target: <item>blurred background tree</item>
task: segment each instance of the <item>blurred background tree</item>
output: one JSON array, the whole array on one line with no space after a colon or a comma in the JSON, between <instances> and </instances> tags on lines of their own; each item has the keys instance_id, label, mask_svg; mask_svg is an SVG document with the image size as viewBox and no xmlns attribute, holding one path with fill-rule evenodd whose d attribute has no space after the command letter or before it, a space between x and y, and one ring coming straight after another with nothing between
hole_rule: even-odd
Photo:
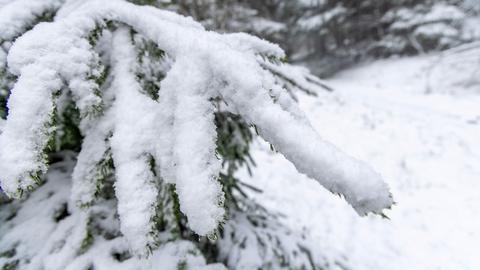
<instances>
[{"instance_id":1,"label":"blurred background tree","mask_svg":"<svg viewBox=\"0 0 480 270\"><path fill-rule=\"evenodd\" d=\"M446 49L479 39L480 33L476 33L472 24L479 22L477 17L480 11L480 2L475 0L312 0L267 0L263 1L245 0L156 0L156 5L172 9L201 21L208 29L227 32L243 31L259 36L281 45L286 51L291 61L305 63L316 75L327 76L362 60L400 55L411 55Z\"/></svg>"}]
</instances>

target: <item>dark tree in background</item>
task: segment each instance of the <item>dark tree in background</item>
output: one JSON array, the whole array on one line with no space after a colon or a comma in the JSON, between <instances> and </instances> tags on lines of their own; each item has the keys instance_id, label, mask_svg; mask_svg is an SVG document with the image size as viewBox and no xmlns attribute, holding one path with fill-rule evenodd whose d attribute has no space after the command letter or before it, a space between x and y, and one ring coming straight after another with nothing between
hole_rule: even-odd
<instances>
[{"instance_id":1,"label":"dark tree in background","mask_svg":"<svg viewBox=\"0 0 480 270\"><path fill-rule=\"evenodd\" d=\"M224 31L243 31L255 34L282 45L291 60L307 64L318 75L329 75L352 64L365 59L383 57L394 55L411 55L449 48L479 39L478 33L473 33L469 19L479 11L479 4L474 0L345 0L304 1L300 0L283 1L277 0L260 1L248 0L190 0L172 1L170 6L203 22L207 28Z\"/></svg>"}]
</instances>

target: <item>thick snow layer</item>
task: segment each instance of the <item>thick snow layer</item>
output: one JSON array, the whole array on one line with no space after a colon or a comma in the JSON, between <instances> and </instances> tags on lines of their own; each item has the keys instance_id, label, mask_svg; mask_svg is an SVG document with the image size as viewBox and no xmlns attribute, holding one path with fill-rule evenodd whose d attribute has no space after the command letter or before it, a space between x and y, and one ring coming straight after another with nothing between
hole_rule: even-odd
<instances>
[{"instance_id":1,"label":"thick snow layer","mask_svg":"<svg viewBox=\"0 0 480 270\"><path fill-rule=\"evenodd\" d=\"M14 1L0 1L0 40L12 40L29 28L33 26L33 24L38 17L44 16L59 8L64 1L62 0L18 0Z\"/></svg>"},{"instance_id":2,"label":"thick snow layer","mask_svg":"<svg viewBox=\"0 0 480 270\"><path fill-rule=\"evenodd\" d=\"M17 261L15 269L37 270L41 269L58 270L83 270L91 267L102 270L112 269L127 270L137 269L142 270L154 270L158 269L173 270L183 269L194 270L225 270L225 266L218 264L206 264L205 260L192 242L184 241L176 241L167 243L154 250L148 258L139 258L128 254L129 246L128 239L118 235L113 238L102 235L96 235L95 240L88 244L89 248L84 251L85 241L88 219L88 214L102 215L102 228L108 229L112 235L118 234L118 220L115 216L115 206L110 203L93 207L86 213L68 204L69 200L69 192L71 188L69 178L72 168L75 163L73 154L64 153L64 162L56 163L46 175L48 181L31 195L25 202L15 201L9 204L0 206L0 262L4 269L10 269L12 262ZM124 258L119 259L122 253Z\"/></svg>"},{"instance_id":3,"label":"thick snow layer","mask_svg":"<svg viewBox=\"0 0 480 270\"><path fill-rule=\"evenodd\" d=\"M150 233L152 230L151 219L155 214L155 209L157 197L157 190L154 175L150 167L148 154L149 146L155 139L155 129L149 128L155 121L155 102L141 93L140 84L136 81L134 72L136 56L128 28L121 28L114 33L112 52L113 80L111 88L116 92L116 99L110 115L114 123L111 145L116 177L115 189L118 200L118 211L121 222L121 230L127 239L132 249L138 251L142 250L147 242L152 244L153 240ZM142 131L142 133L132 132L132 130ZM126 108L133 108L127 111Z\"/></svg>"},{"instance_id":4,"label":"thick snow layer","mask_svg":"<svg viewBox=\"0 0 480 270\"><path fill-rule=\"evenodd\" d=\"M378 61L346 71L327 81L337 91L315 98L299 95L300 105L314 125L330 141L371 164L381 173L392 188L397 205L386 213L390 220L374 216L361 219L338 199L311 183L283 158L271 152L269 146L259 142L253 156L258 166L251 178L246 172L241 174L242 179L265 190L264 194L257 197L270 208L284 213L289 224L299 229L304 228L312 234L312 239L332 263L341 262L346 269L365 270L377 269L392 270L458 269L475 270L480 268L480 259L478 251L480 220L477 213L480 208L480 181L480 97L477 92L458 91L459 86L448 95L435 92L425 94L427 73L433 63L437 63L438 55L425 57L407 58ZM443 73L442 79L453 81L460 71L453 69Z\"/></svg>"},{"instance_id":5,"label":"thick snow layer","mask_svg":"<svg viewBox=\"0 0 480 270\"><path fill-rule=\"evenodd\" d=\"M133 249L141 254L141 248L150 245L150 233L157 192L150 161L154 160L161 177L176 185L181 210L187 217L190 228L200 235L206 235L214 232L224 216L222 188L217 180L221 166L216 154L216 129L214 123L214 105L211 100L220 96L225 102L228 110L240 114L248 122L256 125L261 136L267 140L303 173L316 180L328 190L345 198L361 216L371 212L379 213L393 203L388 187L379 175L365 163L344 153L332 144L322 139L291 99L282 94L281 82L275 80L280 73L284 80L296 82L302 88L308 89L323 83L299 68L289 75L285 65L273 70L264 62L272 58L281 59L285 55L278 46L246 34L234 34L222 35L204 30L201 25L188 18L150 7L134 5L122 0L111 1L89 0L82 4L72 0L57 15L53 23L41 23L17 39L8 53L8 70L19 77L8 103L9 115L0 140L0 167L2 187L9 195L18 197L35 186L36 175L45 172L47 168L43 152L55 127L51 124L58 94L68 86L82 115L85 153L79 154L79 168L75 169L72 199L87 205L92 199L95 188L95 167L105 156L109 144L115 167L116 179L115 186L122 231ZM143 94L135 75L137 71L135 49L130 36L132 29L145 38L153 42L174 60L161 85L158 99L154 100ZM87 37L97 27L106 25L105 20L114 21L130 27L116 33L111 43L110 87L100 88L95 78L101 77L100 57ZM89 117L99 107L104 109L102 116ZM14 32L16 27L7 27Z\"/></svg>"},{"instance_id":6,"label":"thick snow layer","mask_svg":"<svg viewBox=\"0 0 480 270\"><path fill-rule=\"evenodd\" d=\"M43 157L39 154L38 145L46 145L48 140L48 135L45 129L45 123L49 123L51 115L54 113L53 98L52 90L60 89L61 83L56 71L37 66L28 66L22 69L22 74L12 91L16 94L11 95L8 101L10 108L16 107L21 109L10 111L9 115L0 139L0 143L2 151L0 151L0 170L2 173L2 188L7 192L14 195L18 189L26 190L35 185L34 180L29 174L33 174L46 171L46 166L41 162ZM24 140L26 131L31 131L37 135L28 139ZM31 119L39 120L32 123ZM35 81L30 79L35 77Z\"/></svg>"}]
</instances>

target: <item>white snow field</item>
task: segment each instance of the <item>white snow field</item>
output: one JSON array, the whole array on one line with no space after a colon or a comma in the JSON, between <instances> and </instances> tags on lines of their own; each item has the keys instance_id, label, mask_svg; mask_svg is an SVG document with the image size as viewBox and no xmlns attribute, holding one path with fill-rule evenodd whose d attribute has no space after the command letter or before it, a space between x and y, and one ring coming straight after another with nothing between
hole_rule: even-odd
<instances>
[{"instance_id":1,"label":"white snow field","mask_svg":"<svg viewBox=\"0 0 480 270\"><path fill-rule=\"evenodd\" d=\"M318 98L300 95L300 107L306 111L316 130L326 139L352 155L368 162L382 175L390 186L397 205L387 213L390 220L376 216L360 217L341 199L333 196L321 186L298 173L290 162L282 157L271 152L267 144L259 140L255 143L254 158L258 165L251 178L245 171L239 175L243 180L264 189L264 193L255 196L269 207L284 214L286 223L299 230L306 230L312 235L311 239L322 251L331 263L332 269L381 270L480 269L480 136L480 85L458 83L469 74L480 69L480 56L461 58L477 64L468 68L453 60L460 55L442 58L438 55L385 60L368 64L346 71L327 81L337 90L333 93L321 93ZM426 77L434 87L427 91ZM432 71L432 63L442 63Z\"/></svg>"}]
</instances>

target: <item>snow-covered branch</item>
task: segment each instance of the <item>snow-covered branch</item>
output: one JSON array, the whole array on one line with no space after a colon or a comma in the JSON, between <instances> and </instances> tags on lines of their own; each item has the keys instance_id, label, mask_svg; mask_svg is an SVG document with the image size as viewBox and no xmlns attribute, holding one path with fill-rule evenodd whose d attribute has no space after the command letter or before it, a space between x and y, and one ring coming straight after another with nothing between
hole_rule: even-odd
<instances>
[{"instance_id":1,"label":"snow-covered branch","mask_svg":"<svg viewBox=\"0 0 480 270\"><path fill-rule=\"evenodd\" d=\"M9 99L9 115L0 139L0 176L2 188L11 196L18 197L35 186L39 175L47 170L45 152L55 128L54 118L59 97L69 90L82 116L82 132L85 137L74 174L74 187L72 199L86 206L94 199L98 176L95 169L111 154L115 169L116 181L115 186L122 231L134 249L138 251L151 242L150 235L159 179L175 185L182 212L186 215L190 228L200 235L213 234L224 216L222 187L217 180L221 166L215 152L217 136L214 120L215 104L211 101L217 97L226 102L228 110L243 117L248 122L257 126L261 136L271 143L302 172L316 180L331 192L342 194L361 216L369 212L379 213L393 203L387 186L369 166L345 154L319 136L276 78L277 74L257 56L284 58L284 53L277 45L246 35L222 35L207 31L191 19L149 7L134 5L124 1L89 0L73 11L60 11L54 22L40 24L17 39L8 54L8 70L19 77ZM157 99L144 94L136 76L138 69L133 33L137 33L157 46L174 61L161 82ZM101 46L111 46L110 54L101 56L95 49L98 36L92 37L92 31L106 36ZM318 81L299 80L297 75L294 82L305 88L312 88ZM105 65L110 66L106 82L100 78L105 77ZM277 67L276 73L283 72Z\"/></svg>"}]
</instances>

